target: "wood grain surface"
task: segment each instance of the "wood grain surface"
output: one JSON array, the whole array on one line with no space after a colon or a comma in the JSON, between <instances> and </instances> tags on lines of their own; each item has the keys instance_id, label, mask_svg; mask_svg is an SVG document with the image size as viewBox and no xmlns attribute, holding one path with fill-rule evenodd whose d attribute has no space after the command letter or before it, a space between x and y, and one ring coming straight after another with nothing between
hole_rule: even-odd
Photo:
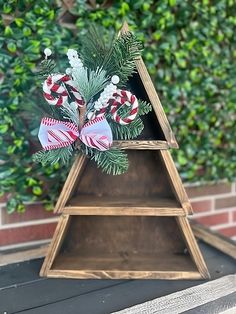
<instances>
[{"instance_id":1,"label":"wood grain surface","mask_svg":"<svg viewBox=\"0 0 236 314\"><path fill-rule=\"evenodd\" d=\"M230 256L235 259L236 259L236 242L224 236L201 225L195 223L191 223L191 226L195 235L197 238L202 240L207 243L216 248L222 252Z\"/></svg>"},{"instance_id":2,"label":"wood grain surface","mask_svg":"<svg viewBox=\"0 0 236 314\"><path fill-rule=\"evenodd\" d=\"M159 298L153 300L127 309L116 312L113 312L113 314L139 314L143 313L148 314L175 314L182 313L189 310L194 308L208 303L229 295L236 292L236 275L230 275L216 280L181 291ZM213 311L209 312L203 312L206 313L223 313L221 312L216 312ZM231 311L233 307L235 310L234 304L231 309ZM230 313L235 313L234 310Z\"/></svg>"},{"instance_id":3,"label":"wood grain surface","mask_svg":"<svg viewBox=\"0 0 236 314\"><path fill-rule=\"evenodd\" d=\"M76 185L76 183L78 180L80 176L80 174L87 161L85 155L81 155L77 157L76 158L68 175L65 183L59 197L55 207L54 209L54 213L61 213L65 204L67 201Z\"/></svg>"}]
</instances>

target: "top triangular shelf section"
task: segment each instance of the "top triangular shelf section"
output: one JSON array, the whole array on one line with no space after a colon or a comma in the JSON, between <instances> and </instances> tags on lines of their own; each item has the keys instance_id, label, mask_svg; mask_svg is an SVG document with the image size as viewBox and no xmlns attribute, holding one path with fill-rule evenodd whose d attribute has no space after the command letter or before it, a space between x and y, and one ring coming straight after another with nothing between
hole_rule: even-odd
<instances>
[{"instance_id":1,"label":"top triangular shelf section","mask_svg":"<svg viewBox=\"0 0 236 314\"><path fill-rule=\"evenodd\" d=\"M141 118L143 119L144 125L144 129L141 135L137 139L133 140L124 140L114 141L114 146L119 147L123 149L159 149L178 148L178 145L160 101L152 81L145 65L141 57L135 61L137 71L128 82L130 86L131 90L137 97L139 99L145 100L151 104L153 108L152 112ZM128 24L124 23L120 33L124 33L128 31Z\"/></svg>"}]
</instances>

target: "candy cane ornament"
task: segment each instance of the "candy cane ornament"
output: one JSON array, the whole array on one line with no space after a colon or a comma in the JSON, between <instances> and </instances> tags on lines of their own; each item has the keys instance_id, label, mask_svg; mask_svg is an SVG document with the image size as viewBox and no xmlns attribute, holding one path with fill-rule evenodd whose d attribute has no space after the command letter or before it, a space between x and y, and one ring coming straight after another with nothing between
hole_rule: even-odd
<instances>
[{"instance_id":1,"label":"candy cane ornament","mask_svg":"<svg viewBox=\"0 0 236 314\"><path fill-rule=\"evenodd\" d=\"M44 97L49 104L55 106L59 106L63 105L67 100L68 102L68 97L70 96L68 91L67 88L69 89L71 94L74 96L74 100L78 106L78 107L82 107L84 105L84 101L81 96L70 76L63 74L55 74L53 75L49 75L47 79L44 81L43 85ZM57 95L58 96L54 96L53 97L52 92Z\"/></svg>"},{"instance_id":2,"label":"candy cane ornament","mask_svg":"<svg viewBox=\"0 0 236 314\"><path fill-rule=\"evenodd\" d=\"M136 96L131 93L131 92L124 90L116 90L118 91L113 94L113 98L110 99L111 109L111 114L114 121L122 125L126 125L131 123L136 117L138 113L138 102ZM128 116L124 118L122 118L118 115L118 111L121 106L125 105L131 106L131 110Z\"/></svg>"}]
</instances>

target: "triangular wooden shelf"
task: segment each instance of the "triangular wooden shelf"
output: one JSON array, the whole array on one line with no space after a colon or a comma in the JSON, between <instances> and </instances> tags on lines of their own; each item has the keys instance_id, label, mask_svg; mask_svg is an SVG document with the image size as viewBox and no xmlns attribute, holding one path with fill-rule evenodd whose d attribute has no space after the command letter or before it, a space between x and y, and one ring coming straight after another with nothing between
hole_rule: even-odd
<instances>
[{"instance_id":1,"label":"triangular wooden shelf","mask_svg":"<svg viewBox=\"0 0 236 314\"><path fill-rule=\"evenodd\" d=\"M170 154L167 148L178 146L149 75L143 62L141 58L136 62L137 72L129 82L132 90L138 97L151 103L154 111L146 117L144 133L136 141L115 141L114 145L126 150L129 158L129 168L126 174L118 176L110 176L101 172L92 161L83 156L77 157L68 176L55 208L55 213L62 213L40 273L43 276L77 278L151 278L174 279L193 279L208 278L209 274L186 216L192 213L192 208ZM127 25L123 26L122 32L127 30Z\"/></svg>"}]
</instances>

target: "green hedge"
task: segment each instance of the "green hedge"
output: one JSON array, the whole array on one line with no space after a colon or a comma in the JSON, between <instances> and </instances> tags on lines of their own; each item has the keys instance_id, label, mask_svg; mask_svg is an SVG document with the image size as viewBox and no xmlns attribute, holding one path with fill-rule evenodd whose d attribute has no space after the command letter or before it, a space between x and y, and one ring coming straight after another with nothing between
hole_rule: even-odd
<instances>
[{"instance_id":1,"label":"green hedge","mask_svg":"<svg viewBox=\"0 0 236 314\"><path fill-rule=\"evenodd\" d=\"M145 47L143 56L149 71L152 76L170 122L180 145L180 149L172 152L183 179L188 182L224 179L234 180L236 171L236 125L235 121L236 79L236 68L234 64L236 53L236 39L234 32L236 25L236 4L234 0L210 1L206 0L186 1L178 0L142 1L97 1L93 6L82 0L74 1L74 7L58 7L58 1L10 0L12 1L1 1L0 42L0 86L1 90L0 107L0 138L1 160L5 161L0 167L1 192L12 192L12 197L8 205L8 211L24 211L23 201L44 199L48 204L57 197L59 189L67 173L67 169L58 165L44 168L31 162L32 142L36 140L37 128L45 103L42 98L40 83L34 73L37 65L42 57L42 52L45 47L52 48L57 59L64 54L69 46L79 48L79 36L92 21L102 25L109 31L118 31L124 19L128 21L130 27L143 42Z\"/></svg>"}]
</instances>

